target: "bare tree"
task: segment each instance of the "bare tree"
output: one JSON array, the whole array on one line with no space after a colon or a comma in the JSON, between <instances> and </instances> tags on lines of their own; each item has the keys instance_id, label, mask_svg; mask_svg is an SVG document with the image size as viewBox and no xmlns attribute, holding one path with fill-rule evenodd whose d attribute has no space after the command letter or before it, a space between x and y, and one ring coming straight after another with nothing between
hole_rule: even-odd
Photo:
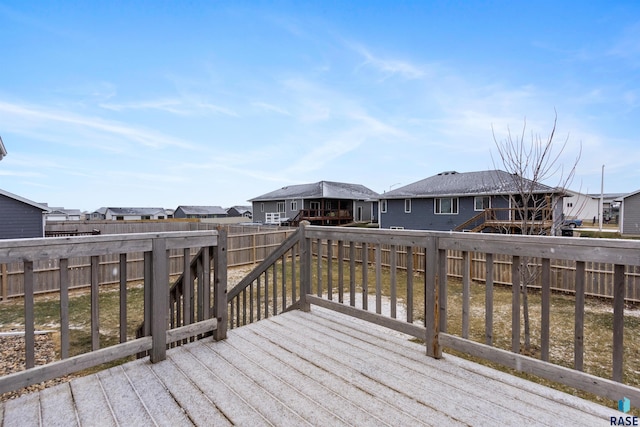
<instances>
[{"instance_id":1,"label":"bare tree","mask_svg":"<svg viewBox=\"0 0 640 427\"><path fill-rule=\"evenodd\" d=\"M573 162L566 167L561 160L569 140L568 135L563 141L557 142L556 138L557 113L556 112L551 130L545 137L533 132L528 137L526 118L520 134L514 135L509 128L505 140L498 141L492 126L493 137L497 150L499 163L504 171L508 172L509 182L500 183L515 190L509 196L509 202L512 209L511 227L506 232L516 232L529 235L557 235L563 218L562 209L562 198L564 190L572 183L581 154L581 145ZM524 325L524 351L530 354L531 350L528 291L528 287L535 283L540 273L537 261L526 257L520 257L520 286ZM555 180L556 186L550 186L543 184ZM495 168L497 163L492 154L492 160Z\"/></svg>"}]
</instances>

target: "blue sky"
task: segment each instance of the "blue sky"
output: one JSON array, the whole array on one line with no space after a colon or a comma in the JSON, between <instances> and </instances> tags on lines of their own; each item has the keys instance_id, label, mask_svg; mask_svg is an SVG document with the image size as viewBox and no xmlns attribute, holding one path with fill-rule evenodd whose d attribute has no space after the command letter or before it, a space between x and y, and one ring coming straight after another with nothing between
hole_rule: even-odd
<instances>
[{"instance_id":1,"label":"blue sky","mask_svg":"<svg viewBox=\"0 0 640 427\"><path fill-rule=\"evenodd\" d=\"M557 143L568 141L560 162L570 168L582 146L582 154L571 188L599 194L602 168L605 164L605 192L632 192L640 188L640 3L636 1L475 1L233 2L189 1L88 2L0 1L0 133L9 154L0 162L0 188L35 201L91 211L103 206L152 206L174 208L180 205L234 205L286 185L326 180L360 183L380 193L449 170L463 172L493 169L496 153L492 127L500 141L509 129L520 134L525 118L528 132L547 136L557 110ZM559 175L546 183L557 186Z\"/></svg>"}]
</instances>

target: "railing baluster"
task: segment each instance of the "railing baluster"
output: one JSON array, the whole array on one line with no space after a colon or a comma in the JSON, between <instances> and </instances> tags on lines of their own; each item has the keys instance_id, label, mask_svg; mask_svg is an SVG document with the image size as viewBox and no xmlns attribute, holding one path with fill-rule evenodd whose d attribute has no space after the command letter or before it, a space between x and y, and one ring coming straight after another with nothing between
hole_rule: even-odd
<instances>
[{"instance_id":1,"label":"railing baluster","mask_svg":"<svg viewBox=\"0 0 640 427\"><path fill-rule=\"evenodd\" d=\"M413 288L414 269L413 262L413 247L409 246L406 249L406 267L407 271L406 294L407 316L407 323L413 323L413 309L414 311Z\"/></svg>"},{"instance_id":2,"label":"railing baluster","mask_svg":"<svg viewBox=\"0 0 640 427\"><path fill-rule=\"evenodd\" d=\"M333 242L330 238L327 242L327 292L329 300L333 300L333 279L332 275L333 269L332 270L333 262Z\"/></svg>"},{"instance_id":3,"label":"railing baluster","mask_svg":"<svg viewBox=\"0 0 640 427\"><path fill-rule=\"evenodd\" d=\"M512 352L519 354L520 350L520 294L521 290L520 269L521 269L519 256L512 256L512 273L511 271L512 278Z\"/></svg>"},{"instance_id":4,"label":"railing baluster","mask_svg":"<svg viewBox=\"0 0 640 427\"><path fill-rule=\"evenodd\" d=\"M323 291L322 268L322 243L321 239L316 239L317 255L316 261L317 291L317 296L322 298Z\"/></svg>"},{"instance_id":5,"label":"railing baluster","mask_svg":"<svg viewBox=\"0 0 640 427\"><path fill-rule=\"evenodd\" d=\"M278 314L277 307L278 307L278 303L277 280L277 260L272 267L272 299L273 314L274 316Z\"/></svg>"},{"instance_id":6,"label":"railing baluster","mask_svg":"<svg viewBox=\"0 0 640 427\"><path fill-rule=\"evenodd\" d=\"M183 311L183 324L186 325L192 324L194 320L193 299L193 283L191 279L191 253L190 248L185 248L183 251L183 264L182 291L183 299L182 297Z\"/></svg>"},{"instance_id":7,"label":"railing baluster","mask_svg":"<svg viewBox=\"0 0 640 427\"><path fill-rule=\"evenodd\" d=\"M242 324L245 325L247 324L247 302L246 287L242 292L242 308L243 306L242 313Z\"/></svg>"},{"instance_id":8,"label":"railing baluster","mask_svg":"<svg viewBox=\"0 0 640 427\"><path fill-rule=\"evenodd\" d=\"M281 299L282 297L281 311L284 312L287 307L287 288L286 283L287 285L286 276L286 253L281 258Z\"/></svg>"},{"instance_id":9,"label":"railing baluster","mask_svg":"<svg viewBox=\"0 0 640 427\"><path fill-rule=\"evenodd\" d=\"M464 251L462 258L462 332L461 336L467 340L469 336L470 310L470 270L471 260L469 251Z\"/></svg>"},{"instance_id":10,"label":"railing baluster","mask_svg":"<svg viewBox=\"0 0 640 427\"><path fill-rule=\"evenodd\" d=\"M448 265L447 250L439 249L438 252L438 284L439 328L439 332L447 333L448 288Z\"/></svg>"},{"instance_id":11,"label":"railing baluster","mask_svg":"<svg viewBox=\"0 0 640 427\"><path fill-rule=\"evenodd\" d=\"M119 255L119 288L120 318L119 325L120 323L120 342L123 343L127 341L127 253L123 253Z\"/></svg>"},{"instance_id":12,"label":"railing baluster","mask_svg":"<svg viewBox=\"0 0 640 427\"><path fill-rule=\"evenodd\" d=\"M34 299L34 276L33 261L23 261L24 279L24 298L25 332L25 363L26 369L33 368L35 365L35 332Z\"/></svg>"},{"instance_id":13,"label":"railing baluster","mask_svg":"<svg viewBox=\"0 0 640 427\"><path fill-rule=\"evenodd\" d=\"M143 291L144 295L144 316L142 336L150 336L151 332L151 289L152 265L152 261L151 252L148 251L143 254L144 262L144 287Z\"/></svg>"},{"instance_id":14,"label":"railing baluster","mask_svg":"<svg viewBox=\"0 0 640 427\"><path fill-rule=\"evenodd\" d=\"M91 259L91 345L92 351L98 350L100 348L99 325L99 256L92 256Z\"/></svg>"},{"instance_id":15,"label":"railing baluster","mask_svg":"<svg viewBox=\"0 0 640 427\"><path fill-rule=\"evenodd\" d=\"M340 303L344 303L344 243L341 239L337 241L338 251L338 299Z\"/></svg>"},{"instance_id":16,"label":"railing baluster","mask_svg":"<svg viewBox=\"0 0 640 427\"><path fill-rule=\"evenodd\" d=\"M623 376L624 332L625 276L625 266L616 264L614 267L614 293L613 332L613 374L612 379L618 382L622 382Z\"/></svg>"},{"instance_id":17,"label":"railing baluster","mask_svg":"<svg viewBox=\"0 0 640 427\"><path fill-rule=\"evenodd\" d=\"M494 265L493 254L487 253L485 257L486 272L485 293L485 344L489 345L493 345L493 322L494 298L493 294L494 288Z\"/></svg>"},{"instance_id":18,"label":"railing baluster","mask_svg":"<svg viewBox=\"0 0 640 427\"><path fill-rule=\"evenodd\" d=\"M355 306L356 283L355 250L355 242L350 240L349 245L349 251L350 273L349 291L350 293L350 305Z\"/></svg>"},{"instance_id":19,"label":"railing baluster","mask_svg":"<svg viewBox=\"0 0 640 427\"><path fill-rule=\"evenodd\" d=\"M391 306L390 310L390 314L393 319L397 318L397 270L397 245L392 245L390 249L390 300Z\"/></svg>"},{"instance_id":20,"label":"railing baluster","mask_svg":"<svg viewBox=\"0 0 640 427\"><path fill-rule=\"evenodd\" d=\"M207 248L203 248L201 252L202 261L201 265L202 269L201 278L202 276L202 287L201 287L203 295L202 302L203 300L203 315L202 320L210 319L212 314L211 275L211 259L210 252Z\"/></svg>"},{"instance_id":21,"label":"railing baluster","mask_svg":"<svg viewBox=\"0 0 640 427\"><path fill-rule=\"evenodd\" d=\"M362 310L368 310L368 247L367 243L362 243Z\"/></svg>"},{"instance_id":22,"label":"railing baluster","mask_svg":"<svg viewBox=\"0 0 640 427\"><path fill-rule=\"evenodd\" d=\"M249 313L250 313L249 317L250 323L254 323L254 282L251 282L249 286Z\"/></svg>"},{"instance_id":23,"label":"railing baluster","mask_svg":"<svg viewBox=\"0 0 640 427\"><path fill-rule=\"evenodd\" d=\"M585 286L585 263L581 261L576 261L575 282L575 320L574 343L574 369L581 371L583 371L584 351L584 320L585 298L584 290ZM548 352L548 343L547 345L547 354ZM548 354L546 359L542 360L548 360Z\"/></svg>"},{"instance_id":24,"label":"railing baluster","mask_svg":"<svg viewBox=\"0 0 640 427\"><path fill-rule=\"evenodd\" d=\"M382 252L380 244L376 244L374 254L375 258L376 292L376 313L381 315L382 311L382 275L381 262Z\"/></svg>"},{"instance_id":25,"label":"railing baluster","mask_svg":"<svg viewBox=\"0 0 640 427\"><path fill-rule=\"evenodd\" d=\"M261 313L262 308L261 301L261 276L257 276L257 296L256 300L257 308L257 318L258 322L262 318Z\"/></svg>"},{"instance_id":26,"label":"railing baluster","mask_svg":"<svg viewBox=\"0 0 640 427\"><path fill-rule=\"evenodd\" d=\"M167 342L166 338L167 322L169 281L168 266L168 253L166 247L166 239L157 238L152 240L152 262L153 266L152 281L152 323L151 327L152 339L152 347L150 357L152 364L166 359Z\"/></svg>"},{"instance_id":27,"label":"railing baluster","mask_svg":"<svg viewBox=\"0 0 640 427\"><path fill-rule=\"evenodd\" d=\"M264 276L264 310L265 310L264 317L265 319L269 317L269 279L268 270L266 270Z\"/></svg>"},{"instance_id":28,"label":"railing baluster","mask_svg":"<svg viewBox=\"0 0 640 427\"><path fill-rule=\"evenodd\" d=\"M291 289L292 303L295 303L297 300L296 290L297 286L297 265L296 261L297 253L297 245L293 245L291 249Z\"/></svg>"},{"instance_id":29,"label":"railing baluster","mask_svg":"<svg viewBox=\"0 0 640 427\"><path fill-rule=\"evenodd\" d=\"M65 359L69 357L70 340L69 321L69 280L68 259L64 258L59 260L60 302L60 347L61 359Z\"/></svg>"}]
</instances>

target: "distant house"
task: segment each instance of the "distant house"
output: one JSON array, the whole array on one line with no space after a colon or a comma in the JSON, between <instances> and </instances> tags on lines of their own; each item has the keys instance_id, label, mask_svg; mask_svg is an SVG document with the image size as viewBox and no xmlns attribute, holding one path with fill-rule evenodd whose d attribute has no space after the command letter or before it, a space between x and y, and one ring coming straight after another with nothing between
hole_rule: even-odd
<instances>
[{"instance_id":1,"label":"distant house","mask_svg":"<svg viewBox=\"0 0 640 427\"><path fill-rule=\"evenodd\" d=\"M228 216L226 210L219 206L178 206L174 212L174 218L197 218L201 219L210 218L223 218Z\"/></svg>"},{"instance_id":2,"label":"distant house","mask_svg":"<svg viewBox=\"0 0 640 427\"><path fill-rule=\"evenodd\" d=\"M242 217L252 219L252 206L234 206L227 209L227 215L230 217Z\"/></svg>"},{"instance_id":3,"label":"distant house","mask_svg":"<svg viewBox=\"0 0 640 427\"><path fill-rule=\"evenodd\" d=\"M45 217L46 221L51 221L49 222L58 221L80 221L83 215L79 209L66 209L62 207L49 207L49 212L46 213Z\"/></svg>"},{"instance_id":4,"label":"distant house","mask_svg":"<svg viewBox=\"0 0 640 427\"><path fill-rule=\"evenodd\" d=\"M39 238L44 237L44 225L45 221L44 214L48 211L47 207L32 201L0 189L0 239L27 238Z\"/></svg>"},{"instance_id":5,"label":"distant house","mask_svg":"<svg viewBox=\"0 0 640 427\"><path fill-rule=\"evenodd\" d=\"M625 236L640 236L640 190L639 190L623 196L619 199L621 203L620 208L620 220L619 222L621 234Z\"/></svg>"},{"instance_id":6,"label":"distant house","mask_svg":"<svg viewBox=\"0 0 640 427\"><path fill-rule=\"evenodd\" d=\"M563 199L563 212L566 218L575 218L584 220L586 224L591 222L594 218L599 219L599 197L589 194L585 194L570 190L565 190L565 196Z\"/></svg>"},{"instance_id":7,"label":"distant house","mask_svg":"<svg viewBox=\"0 0 640 427\"><path fill-rule=\"evenodd\" d=\"M522 212L521 206L522 202L517 189L523 183L533 185L532 181L498 170L460 173L454 171L441 173L382 194L380 200L380 228L391 228L450 231L498 232L518 233ZM562 217L562 192L548 186L536 183L533 189L536 205L545 207L537 212L536 217L527 219L540 228L539 233L556 234Z\"/></svg>"},{"instance_id":8,"label":"distant house","mask_svg":"<svg viewBox=\"0 0 640 427\"><path fill-rule=\"evenodd\" d=\"M363 185L326 181L321 181L314 183L287 186L251 199L253 214L253 221L269 224L285 224L296 225L302 220L306 220L313 224L324 225L338 225L354 222L377 222L377 199L379 195Z\"/></svg>"},{"instance_id":9,"label":"distant house","mask_svg":"<svg viewBox=\"0 0 640 427\"><path fill-rule=\"evenodd\" d=\"M151 220L166 219L166 211L162 208L148 208L114 207L103 207L91 213L89 218L92 220Z\"/></svg>"}]
</instances>

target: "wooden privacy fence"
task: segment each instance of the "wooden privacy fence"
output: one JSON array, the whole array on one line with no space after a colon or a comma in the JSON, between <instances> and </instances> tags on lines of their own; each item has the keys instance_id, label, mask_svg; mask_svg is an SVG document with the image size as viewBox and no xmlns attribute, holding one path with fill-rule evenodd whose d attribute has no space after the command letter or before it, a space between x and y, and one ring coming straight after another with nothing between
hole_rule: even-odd
<instances>
[{"instance_id":1,"label":"wooden privacy fence","mask_svg":"<svg viewBox=\"0 0 640 427\"><path fill-rule=\"evenodd\" d=\"M240 266L258 263L268 256L289 235L296 229L285 228L238 226L219 227L228 230L231 234L228 238L228 252L229 266ZM54 292L60 290L59 273L59 259L48 259L34 261L34 290L35 294ZM24 292L24 272L22 262L0 264L0 293L2 300L22 296ZM91 258L86 256L69 258L69 289L85 288L91 285ZM98 280L100 285L111 285L119 283L120 271L123 267L117 254L106 254L100 256L98 262ZM144 280L144 255L140 252L128 254L126 265L127 278L131 282ZM183 269L184 252L180 250L171 250L169 257L169 275L174 276L182 273Z\"/></svg>"}]
</instances>

